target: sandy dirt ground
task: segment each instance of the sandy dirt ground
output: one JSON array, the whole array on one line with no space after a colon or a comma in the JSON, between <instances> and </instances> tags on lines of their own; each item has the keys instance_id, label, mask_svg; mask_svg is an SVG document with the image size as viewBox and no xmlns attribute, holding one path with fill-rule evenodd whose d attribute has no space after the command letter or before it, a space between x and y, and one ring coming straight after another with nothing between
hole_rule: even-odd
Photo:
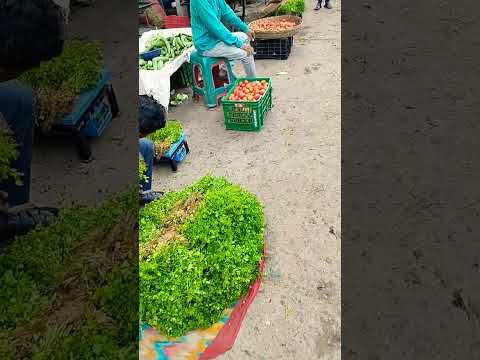
<instances>
[{"instance_id":1,"label":"sandy dirt ground","mask_svg":"<svg viewBox=\"0 0 480 360\"><path fill-rule=\"evenodd\" d=\"M307 9L304 18L304 29L296 35L291 56L287 61L257 61L258 75L272 77L274 89L273 96L274 107L267 116L263 130L258 133L225 131L222 110L208 111L201 105L190 102L172 110L169 117L183 121L191 151L176 174L167 167L156 167L154 174L154 189L159 190L174 190L191 183L207 173L223 176L256 194L264 204L267 221L266 241L269 254L265 278L259 294L250 308L234 347L222 360L319 359L340 359L340 138L341 125L340 120L340 2L333 1L334 10L313 11L314 0L307 0ZM119 182L120 170L128 160L137 163L137 140L130 134L136 131L136 106L126 106L136 102L137 88L128 88L136 74L129 69L136 69L136 58L126 59L118 54L125 53L122 43L127 27L103 27L97 18L102 14L101 8L109 5L108 1L98 0L97 6L72 13L71 31L80 37L94 34L106 43L107 64L113 73L113 83L123 112L102 138L93 141L95 160L88 164L79 163L76 151L69 140L45 140L35 146L33 165L33 200L39 204L52 205L89 204L103 198L107 192L115 192L136 178L136 172ZM119 3L108 21L122 23L122 11L130 10L133 6Z\"/></svg>"}]
</instances>

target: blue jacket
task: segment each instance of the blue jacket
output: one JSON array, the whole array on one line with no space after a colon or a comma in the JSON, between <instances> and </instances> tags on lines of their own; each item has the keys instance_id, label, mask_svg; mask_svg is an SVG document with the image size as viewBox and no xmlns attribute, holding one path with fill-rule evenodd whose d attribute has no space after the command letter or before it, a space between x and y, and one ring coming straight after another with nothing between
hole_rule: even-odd
<instances>
[{"instance_id":1,"label":"blue jacket","mask_svg":"<svg viewBox=\"0 0 480 360\"><path fill-rule=\"evenodd\" d=\"M190 12L193 41L196 49L201 53L211 49L219 42L223 42L231 46L242 47L243 41L233 34L223 25L222 21L245 33L249 31L248 26L243 22L240 19L226 3L225 0L190 0Z\"/></svg>"}]
</instances>

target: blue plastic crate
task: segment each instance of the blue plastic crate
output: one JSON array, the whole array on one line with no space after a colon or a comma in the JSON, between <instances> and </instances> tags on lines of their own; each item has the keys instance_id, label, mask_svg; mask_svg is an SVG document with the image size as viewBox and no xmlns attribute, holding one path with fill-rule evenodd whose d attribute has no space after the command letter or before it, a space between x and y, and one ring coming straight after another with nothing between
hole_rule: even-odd
<instances>
[{"instance_id":1,"label":"blue plastic crate","mask_svg":"<svg viewBox=\"0 0 480 360\"><path fill-rule=\"evenodd\" d=\"M177 150L176 155L175 153L174 160L178 163L179 163L183 161L187 154L187 151L184 143L182 143L181 148Z\"/></svg>"},{"instance_id":2,"label":"blue plastic crate","mask_svg":"<svg viewBox=\"0 0 480 360\"><path fill-rule=\"evenodd\" d=\"M113 118L113 115L110 107L105 101L101 101L100 103L95 105L89 113L89 119L86 121L85 125L81 131L85 136L90 137L97 137L101 135L105 129L111 122Z\"/></svg>"},{"instance_id":3,"label":"blue plastic crate","mask_svg":"<svg viewBox=\"0 0 480 360\"><path fill-rule=\"evenodd\" d=\"M65 126L76 127L77 124L81 119L92 103L104 89L107 84L111 79L111 73L105 70L101 71L101 75L96 87L93 89L82 92L79 97L75 104L74 108L70 114L63 118L62 125Z\"/></svg>"},{"instance_id":4,"label":"blue plastic crate","mask_svg":"<svg viewBox=\"0 0 480 360\"><path fill-rule=\"evenodd\" d=\"M183 131L179 139L179 140L171 145L169 150L162 155L162 157L172 159L177 149L185 142L186 138L186 135ZM183 159L184 158L180 159L183 160Z\"/></svg>"},{"instance_id":5,"label":"blue plastic crate","mask_svg":"<svg viewBox=\"0 0 480 360\"><path fill-rule=\"evenodd\" d=\"M157 162L162 163L169 163L173 171L177 171L177 165L184 160L186 156L189 152L189 148L186 140L186 136L183 131L178 141L171 145L170 149L166 152L159 158L157 158Z\"/></svg>"}]
</instances>

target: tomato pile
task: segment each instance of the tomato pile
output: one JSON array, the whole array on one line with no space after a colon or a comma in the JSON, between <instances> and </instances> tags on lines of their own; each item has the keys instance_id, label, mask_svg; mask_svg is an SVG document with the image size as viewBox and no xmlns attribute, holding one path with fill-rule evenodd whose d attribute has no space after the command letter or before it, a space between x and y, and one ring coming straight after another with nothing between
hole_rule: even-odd
<instances>
[{"instance_id":1,"label":"tomato pile","mask_svg":"<svg viewBox=\"0 0 480 360\"><path fill-rule=\"evenodd\" d=\"M240 82L235 88L233 92L228 99L235 101L257 101L264 95L267 90L269 85L266 80L256 81L251 81L245 80Z\"/></svg>"},{"instance_id":2,"label":"tomato pile","mask_svg":"<svg viewBox=\"0 0 480 360\"><path fill-rule=\"evenodd\" d=\"M274 31L287 30L292 28L296 26L296 23L291 21L284 20L278 21L270 21L266 20L264 21L258 22L250 25L250 29L255 32L256 31Z\"/></svg>"}]
</instances>

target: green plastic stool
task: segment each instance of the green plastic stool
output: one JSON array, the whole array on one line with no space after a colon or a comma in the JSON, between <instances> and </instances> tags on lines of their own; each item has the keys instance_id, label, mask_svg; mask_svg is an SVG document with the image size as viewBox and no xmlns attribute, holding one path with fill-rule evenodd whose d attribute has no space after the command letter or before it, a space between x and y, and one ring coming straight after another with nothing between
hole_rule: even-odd
<instances>
[{"instance_id":1,"label":"green plastic stool","mask_svg":"<svg viewBox=\"0 0 480 360\"><path fill-rule=\"evenodd\" d=\"M192 72L193 76L192 89L194 97L197 101L202 96L205 105L209 108L217 107L220 101L220 100L230 89L234 85L236 78L232 70L230 62L224 58L219 58L205 57L198 54L198 52L194 52L189 59L192 66ZM221 79L219 75L220 69L222 65L227 69L227 75L226 79Z\"/></svg>"}]
</instances>

